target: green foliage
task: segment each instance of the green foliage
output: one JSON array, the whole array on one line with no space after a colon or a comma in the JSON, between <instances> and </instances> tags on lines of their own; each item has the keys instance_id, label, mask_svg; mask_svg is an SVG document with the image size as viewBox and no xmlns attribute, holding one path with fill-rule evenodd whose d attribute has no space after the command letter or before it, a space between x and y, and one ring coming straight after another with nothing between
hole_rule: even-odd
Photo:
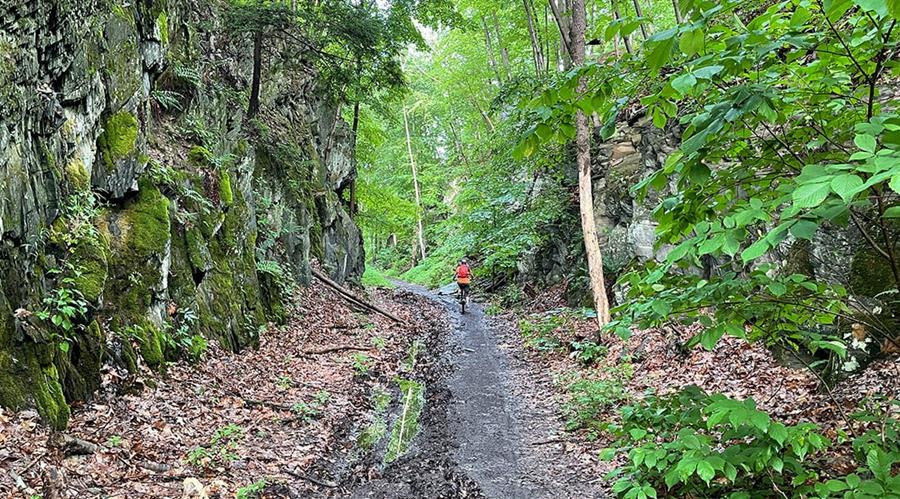
<instances>
[{"instance_id":1,"label":"green foliage","mask_svg":"<svg viewBox=\"0 0 900 499\"><path fill-rule=\"evenodd\" d=\"M362 278L362 284L366 287L392 289L396 287L382 272L373 266L367 265Z\"/></svg>"},{"instance_id":2,"label":"green foliage","mask_svg":"<svg viewBox=\"0 0 900 499\"><path fill-rule=\"evenodd\" d=\"M226 465L238 459L239 442L244 438L244 431L240 426L233 424L229 424L216 430L210 440L209 444L197 447L191 450L186 457L186 462L192 466L206 468L216 465Z\"/></svg>"},{"instance_id":3,"label":"green foliage","mask_svg":"<svg viewBox=\"0 0 900 499\"><path fill-rule=\"evenodd\" d=\"M566 416L566 429L570 431L577 430L586 430L589 438L596 438L601 430L606 429L607 423L600 418L627 398L624 384L632 375L632 369L630 364L626 363L613 368L607 368L600 379L585 378L581 373L577 372L563 380L569 399L563 406L563 411Z\"/></svg>"},{"instance_id":4,"label":"green foliage","mask_svg":"<svg viewBox=\"0 0 900 499\"><path fill-rule=\"evenodd\" d=\"M374 360L365 353L356 353L351 356L351 365L357 376L366 376L374 365Z\"/></svg>"},{"instance_id":5,"label":"green foliage","mask_svg":"<svg viewBox=\"0 0 900 499\"><path fill-rule=\"evenodd\" d=\"M331 396L329 392L324 390L319 390L314 396L312 401L308 402L298 401L291 406L291 411L297 415L301 419L306 422L311 421L320 417L322 412Z\"/></svg>"},{"instance_id":6,"label":"green foliage","mask_svg":"<svg viewBox=\"0 0 900 499\"><path fill-rule=\"evenodd\" d=\"M562 347L562 343L554 334L560 328L566 325L566 318L561 314L551 312L546 314L537 314L519 321L518 326L520 332L525 342L528 347L540 351L551 351L558 350Z\"/></svg>"},{"instance_id":7,"label":"green foliage","mask_svg":"<svg viewBox=\"0 0 900 499\"><path fill-rule=\"evenodd\" d=\"M235 495L236 499L251 499L260 497L268 485L267 479L263 478L249 484L238 488Z\"/></svg>"},{"instance_id":8,"label":"green foliage","mask_svg":"<svg viewBox=\"0 0 900 499\"><path fill-rule=\"evenodd\" d=\"M626 464L612 473L618 479L613 489L620 497L656 497L661 494L680 496L777 497L860 497L889 496L897 490L897 477L890 474L891 466L898 461L896 442L883 438L897 429L896 419L886 418L882 428L868 432L852 443L862 463L856 473L834 478L823 477L813 457L826 451L832 443L812 424L784 425L758 409L752 399L737 401L718 394L709 395L693 387L672 395L662 396L650 395L620 411L621 423L609 427L617 437L616 448L605 452L607 458L619 453L628 457Z\"/></svg>"}]
</instances>

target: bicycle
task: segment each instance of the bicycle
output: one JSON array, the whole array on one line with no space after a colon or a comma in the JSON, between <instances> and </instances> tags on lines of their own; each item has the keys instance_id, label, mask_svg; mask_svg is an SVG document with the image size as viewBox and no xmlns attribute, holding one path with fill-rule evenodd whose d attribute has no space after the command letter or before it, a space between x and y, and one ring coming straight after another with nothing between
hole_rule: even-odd
<instances>
[{"instance_id":1,"label":"bicycle","mask_svg":"<svg viewBox=\"0 0 900 499\"><path fill-rule=\"evenodd\" d=\"M465 287L460 287L459 294L459 298L458 299L462 314L466 314L466 308L469 300L468 295L468 286L463 286Z\"/></svg>"}]
</instances>

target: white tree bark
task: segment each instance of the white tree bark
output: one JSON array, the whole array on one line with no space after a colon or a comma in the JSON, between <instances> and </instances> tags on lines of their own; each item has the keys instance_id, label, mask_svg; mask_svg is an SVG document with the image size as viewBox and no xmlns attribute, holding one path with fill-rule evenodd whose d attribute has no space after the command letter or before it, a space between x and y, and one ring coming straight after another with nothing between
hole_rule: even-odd
<instances>
[{"instance_id":1,"label":"white tree bark","mask_svg":"<svg viewBox=\"0 0 900 499\"><path fill-rule=\"evenodd\" d=\"M422 261L426 258L426 254L422 216L422 211L419 186L417 178L417 171L412 148L408 120L408 111L404 108L403 113L406 138L408 152L412 174L415 198L417 225L416 231L419 249Z\"/></svg>"},{"instance_id":2,"label":"white tree bark","mask_svg":"<svg viewBox=\"0 0 900 499\"><path fill-rule=\"evenodd\" d=\"M582 229L591 285L598 324L601 328L611 320L603 272L603 262L596 230L593 207L590 150L590 130L587 116L579 109L576 115L576 139L577 163L579 174L579 203ZM574 0L572 11L572 58L574 65L579 66L585 63L585 39L586 23L585 0ZM584 94L587 89L587 82L582 78L579 83L578 94Z\"/></svg>"}]
</instances>

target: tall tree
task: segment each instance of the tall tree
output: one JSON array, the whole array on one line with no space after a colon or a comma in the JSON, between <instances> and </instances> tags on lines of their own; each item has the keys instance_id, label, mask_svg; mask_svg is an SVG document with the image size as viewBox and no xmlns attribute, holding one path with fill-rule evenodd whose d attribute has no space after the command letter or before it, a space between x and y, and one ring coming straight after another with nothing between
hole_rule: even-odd
<instances>
[{"instance_id":1,"label":"tall tree","mask_svg":"<svg viewBox=\"0 0 900 499\"><path fill-rule=\"evenodd\" d=\"M423 261L426 257L426 250L424 238L424 233L422 217L422 209L420 195L420 191L415 160L412 147L408 118L408 111L405 107L403 111L404 125L407 148L411 168L415 199L416 213L416 224L417 222L416 233L420 255Z\"/></svg>"},{"instance_id":2,"label":"tall tree","mask_svg":"<svg viewBox=\"0 0 900 499\"><path fill-rule=\"evenodd\" d=\"M532 54L536 76L540 77L544 64L540 38L535 27L534 14L533 6L530 0L523 0L524 9L526 17L532 50Z\"/></svg>"},{"instance_id":3,"label":"tall tree","mask_svg":"<svg viewBox=\"0 0 900 499\"><path fill-rule=\"evenodd\" d=\"M585 250L587 257L588 268L598 324L601 328L610 321L610 313L603 272L603 261L598 239L594 215L593 204L590 146L590 126L586 115L579 107L576 112L576 146L579 192L579 205ZM586 14L584 0L574 0L572 11L572 61L577 67L585 63L585 46ZM587 93L587 83L585 78L581 77L578 82L577 93L582 95Z\"/></svg>"}]
</instances>

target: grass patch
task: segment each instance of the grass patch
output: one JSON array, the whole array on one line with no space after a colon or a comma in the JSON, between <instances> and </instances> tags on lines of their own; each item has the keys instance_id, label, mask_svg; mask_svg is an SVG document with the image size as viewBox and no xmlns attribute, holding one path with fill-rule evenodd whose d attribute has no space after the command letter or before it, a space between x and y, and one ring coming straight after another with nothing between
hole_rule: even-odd
<instances>
[{"instance_id":1,"label":"grass patch","mask_svg":"<svg viewBox=\"0 0 900 499\"><path fill-rule=\"evenodd\" d=\"M432 288L438 287L449 283L453 281L453 275L458 259L432 255L426 258L416 266L406 271L400 276L402 280Z\"/></svg>"},{"instance_id":2,"label":"grass patch","mask_svg":"<svg viewBox=\"0 0 900 499\"><path fill-rule=\"evenodd\" d=\"M362 277L362 284L368 288L381 288L392 289L396 287L387 277L383 272L373 267L367 266Z\"/></svg>"}]
</instances>

